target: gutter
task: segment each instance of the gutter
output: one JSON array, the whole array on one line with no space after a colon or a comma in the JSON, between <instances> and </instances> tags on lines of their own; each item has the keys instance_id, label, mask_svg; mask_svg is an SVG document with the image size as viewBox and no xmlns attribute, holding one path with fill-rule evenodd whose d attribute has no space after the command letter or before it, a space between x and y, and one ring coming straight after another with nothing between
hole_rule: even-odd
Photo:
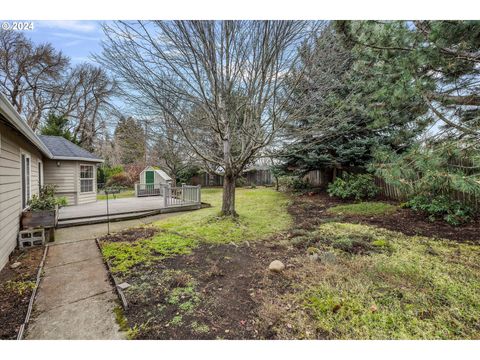
<instances>
[{"instance_id":1,"label":"gutter","mask_svg":"<svg viewBox=\"0 0 480 360\"><path fill-rule=\"evenodd\" d=\"M6 119L10 121L13 126L21 133L43 153L49 158L53 158L52 154L49 150L28 125L21 117L12 105L3 94L0 93L0 112Z\"/></svg>"},{"instance_id":2,"label":"gutter","mask_svg":"<svg viewBox=\"0 0 480 360\"><path fill-rule=\"evenodd\" d=\"M62 160L71 161L69 160L76 161L80 161L91 162L102 163L105 161L102 159L95 159L89 158L75 157L57 156L53 156L53 155L49 158L52 160Z\"/></svg>"},{"instance_id":3,"label":"gutter","mask_svg":"<svg viewBox=\"0 0 480 360\"><path fill-rule=\"evenodd\" d=\"M77 157L54 156L39 137L35 133L21 117L13 106L4 95L0 93L0 113L22 134L33 144L45 155L52 160L65 160L82 161L91 162L102 163L105 161L102 159L97 159Z\"/></svg>"}]
</instances>

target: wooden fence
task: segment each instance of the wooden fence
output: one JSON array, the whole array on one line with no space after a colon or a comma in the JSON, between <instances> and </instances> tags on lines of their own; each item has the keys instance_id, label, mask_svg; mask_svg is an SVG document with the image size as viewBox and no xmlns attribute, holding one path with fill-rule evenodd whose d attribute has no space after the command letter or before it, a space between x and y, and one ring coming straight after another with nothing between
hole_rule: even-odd
<instances>
[{"instance_id":1,"label":"wooden fence","mask_svg":"<svg viewBox=\"0 0 480 360\"><path fill-rule=\"evenodd\" d=\"M249 186L254 185L264 186L267 185L272 185L273 181L273 177L270 170L251 170L243 173L239 178L244 180L245 185ZM215 174L202 173L194 176L190 179L189 183L193 185L199 185L203 187L219 186L223 186L223 176Z\"/></svg>"},{"instance_id":2,"label":"wooden fence","mask_svg":"<svg viewBox=\"0 0 480 360\"><path fill-rule=\"evenodd\" d=\"M304 179L308 181L312 187L327 187L337 176L341 176L342 172L348 170L336 169L323 169L321 170L317 170L311 171L305 175ZM392 200L405 201L409 198L401 189L396 186L386 183L381 177L374 177L375 183L379 189L381 195ZM471 206L477 211L480 211L480 196L476 196L462 192L457 191L452 195L455 199ZM351 171L349 168L348 172L358 172L357 170Z\"/></svg>"}]
</instances>

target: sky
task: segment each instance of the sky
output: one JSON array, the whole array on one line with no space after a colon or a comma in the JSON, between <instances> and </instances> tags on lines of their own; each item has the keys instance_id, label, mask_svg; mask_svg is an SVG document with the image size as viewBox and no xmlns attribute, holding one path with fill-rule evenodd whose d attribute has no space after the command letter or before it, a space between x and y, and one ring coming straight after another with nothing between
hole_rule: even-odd
<instances>
[{"instance_id":1,"label":"sky","mask_svg":"<svg viewBox=\"0 0 480 360\"><path fill-rule=\"evenodd\" d=\"M38 44L46 42L52 43L55 49L60 50L66 55L70 57L72 65L84 62L93 62L89 56L93 53L99 53L101 50L101 41L103 34L101 27L102 21L81 21L77 20L71 21L65 21L34 21L34 26L32 31L24 30L24 34Z\"/></svg>"}]
</instances>

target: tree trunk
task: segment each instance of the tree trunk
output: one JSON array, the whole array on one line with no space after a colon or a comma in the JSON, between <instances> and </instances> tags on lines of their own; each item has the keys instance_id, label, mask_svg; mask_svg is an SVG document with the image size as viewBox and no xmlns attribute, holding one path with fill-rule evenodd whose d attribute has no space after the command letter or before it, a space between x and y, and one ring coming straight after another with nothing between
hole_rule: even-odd
<instances>
[{"instance_id":1,"label":"tree trunk","mask_svg":"<svg viewBox=\"0 0 480 360\"><path fill-rule=\"evenodd\" d=\"M235 208L235 177L231 175L225 175L224 179L223 188L223 193L222 210L221 212L223 216L229 216L236 217L237 215Z\"/></svg>"}]
</instances>

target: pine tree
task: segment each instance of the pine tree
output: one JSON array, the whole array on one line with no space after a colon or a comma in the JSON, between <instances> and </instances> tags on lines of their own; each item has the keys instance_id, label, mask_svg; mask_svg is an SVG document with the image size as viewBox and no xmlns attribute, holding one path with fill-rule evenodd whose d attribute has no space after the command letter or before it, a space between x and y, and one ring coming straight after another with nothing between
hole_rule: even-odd
<instances>
[{"instance_id":1,"label":"pine tree","mask_svg":"<svg viewBox=\"0 0 480 360\"><path fill-rule=\"evenodd\" d=\"M298 114L298 108L302 109L301 116L291 120L286 135L289 144L283 149L283 170L294 169L301 174L313 169L330 168L367 167L377 147L386 146L398 150L407 147L411 138L417 135L421 129L412 114L416 99L403 98L401 102L389 104L390 113L388 117L376 116L379 112L375 107L378 97L372 97L372 89L380 84L373 84L370 76L359 70L359 65L364 62L363 58L345 42L332 25L320 33L314 47L306 47L301 50L302 68L298 77L291 80L301 82L301 86L293 94L291 105L292 113ZM384 81L383 87L391 86L397 79L379 79L374 82ZM403 106L409 107L409 111L400 111ZM374 104L373 111L369 110L371 102Z\"/></svg>"},{"instance_id":2,"label":"pine tree","mask_svg":"<svg viewBox=\"0 0 480 360\"><path fill-rule=\"evenodd\" d=\"M58 115L52 112L50 112L45 123L40 130L40 134L43 135L60 136L72 142L77 143L77 142L72 133L70 129L69 122L68 118L64 116Z\"/></svg>"}]
</instances>

